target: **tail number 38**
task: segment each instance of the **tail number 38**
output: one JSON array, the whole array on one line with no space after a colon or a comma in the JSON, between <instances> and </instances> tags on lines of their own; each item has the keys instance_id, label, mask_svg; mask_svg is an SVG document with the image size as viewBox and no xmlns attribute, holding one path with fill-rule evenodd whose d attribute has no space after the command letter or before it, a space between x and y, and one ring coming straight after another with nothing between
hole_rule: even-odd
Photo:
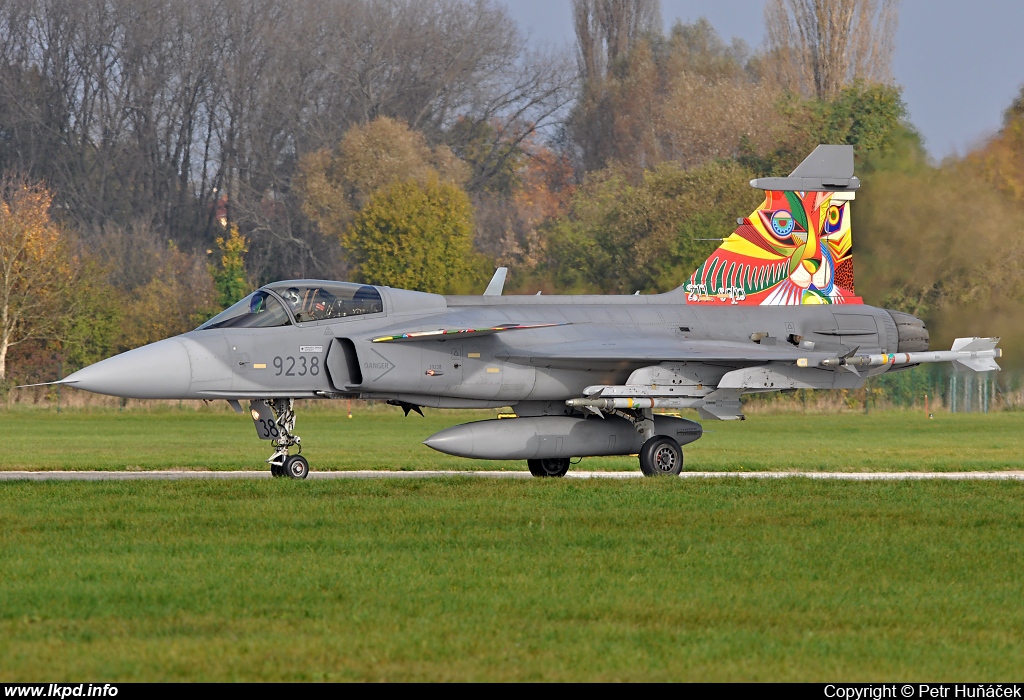
<instances>
[{"instance_id":1,"label":"tail number 38","mask_svg":"<svg viewBox=\"0 0 1024 700\"><path fill-rule=\"evenodd\" d=\"M300 355L299 357L289 356L284 357L280 356L273 357L273 366L276 371L275 376L304 376L308 375L317 376L320 372L320 358L317 356L308 357L304 355Z\"/></svg>"}]
</instances>

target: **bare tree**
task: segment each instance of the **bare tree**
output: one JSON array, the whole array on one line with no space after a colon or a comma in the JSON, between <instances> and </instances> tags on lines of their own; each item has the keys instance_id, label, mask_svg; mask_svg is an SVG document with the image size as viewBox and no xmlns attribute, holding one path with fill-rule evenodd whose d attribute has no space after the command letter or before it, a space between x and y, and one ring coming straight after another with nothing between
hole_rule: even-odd
<instances>
[{"instance_id":1,"label":"bare tree","mask_svg":"<svg viewBox=\"0 0 1024 700\"><path fill-rule=\"evenodd\" d=\"M661 34L662 22L660 0L572 0L575 31L577 36L578 56L581 74L585 82L602 80L618 59L627 55L634 42L645 34Z\"/></svg>"},{"instance_id":2,"label":"bare tree","mask_svg":"<svg viewBox=\"0 0 1024 700\"><path fill-rule=\"evenodd\" d=\"M569 121L568 130L584 170L600 169L613 162L620 163L633 177L667 159L691 168L716 158L735 157L744 144L759 147L774 137L776 115L773 109L779 90L761 78L746 44L735 39L727 45L705 18L690 24L676 23L666 37L652 32L636 40L627 56L618 58L616 68L600 79L587 83ZM588 53L581 46L581 56Z\"/></svg>"},{"instance_id":3,"label":"bare tree","mask_svg":"<svg viewBox=\"0 0 1024 700\"><path fill-rule=\"evenodd\" d=\"M898 19L898 0L767 0L765 11L767 60L782 86L795 92L825 100L834 97L842 87L857 79L883 83L891 81L894 40Z\"/></svg>"},{"instance_id":4,"label":"bare tree","mask_svg":"<svg viewBox=\"0 0 1024 700\"><path fill-rule=\"evenodd\" d=\"M349 127L387 115L423 132L432 146L474 134L471 130L452 130L455 123L501 123L504 143L496 145L469 185L480 189L501 168L507 142L515 143L561 120L574 94L575 74L569 55L532 52L507 11L495 0L219 0L211 4L179 0L0 0L0 168L15 166L48 183L54 193L54 215L78 229L87 243L102 240L107 231L151 229L187 250L206 250L219 231L217 211L239 224L252 241L250 256L262 275L333 274L340 269L337 250L329 249L302 213L291 183L303 154L336 145Z\"/></svg>"}]
</instances>

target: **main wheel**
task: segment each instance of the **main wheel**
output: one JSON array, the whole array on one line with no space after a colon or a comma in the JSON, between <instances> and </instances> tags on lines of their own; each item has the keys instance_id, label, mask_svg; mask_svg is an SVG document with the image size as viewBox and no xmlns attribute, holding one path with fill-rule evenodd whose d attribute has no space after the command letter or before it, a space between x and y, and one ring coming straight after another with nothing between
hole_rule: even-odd
<instances>
[{"instance_id":1,"label":"main wheel","mask_svg":"<svg viewBox=\"0 0 1024 700\"><path fill-rule=\"evenodd\" d=\"M276 478L285 476L283 465L280 465L272 463L271 466L271 470L272 476Z\"/></svg>"},{"instance_id":2,"label":"main wheel","mask_svg":"<svg viewBox=\"0 0 1024 700\"><path fill-rule=\"evenodd\" d=\"M683 452L677 441L668 436L655 436L644 443L639 454L640 469L645 476L669 475L674 476L679 475L683 466Z\"/></svg>"},{"instance_id":3,"label":"main wheel","mask_svg":"<svg viewBox=\"0 0 1024 700\"><path fill-rule=\"evenodd\" d=\"M309 472L309 465L306 459L300 455L292 455L287 458L284 463L284 474L292 478L299 479L303 479L307 477Z\"/></svg>"},{"instance_id":4,"label":"main wheel","mask_svg":"<svg viewBox=\"0 0 1024 700\"><path fill-rule=\"evenodd\" d=\"M531 474L536 477L562 477L568 472L570 465L570 458L548 458L546 459L531 459L527 460L529 469Z\"/></svg>"}]
</instances>

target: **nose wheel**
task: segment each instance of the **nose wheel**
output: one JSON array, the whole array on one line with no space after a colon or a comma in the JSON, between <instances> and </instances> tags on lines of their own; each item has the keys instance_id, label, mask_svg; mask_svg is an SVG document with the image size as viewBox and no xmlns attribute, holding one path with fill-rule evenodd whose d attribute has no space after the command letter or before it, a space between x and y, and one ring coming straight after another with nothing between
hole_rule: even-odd
<instances>
[{"instance_id":1,"label":"nose wheel","mask_svg":"<svg viewBox=\"0 0 1024 700\"><path fill-rule=\"evenodd\" d=\"M284 464L280 469L282 476L286 476L298 479L303 479L307 477L309 473L309 465L307 460L299 454L289 456L284 460Z\"/></svg>"}]
</instances>

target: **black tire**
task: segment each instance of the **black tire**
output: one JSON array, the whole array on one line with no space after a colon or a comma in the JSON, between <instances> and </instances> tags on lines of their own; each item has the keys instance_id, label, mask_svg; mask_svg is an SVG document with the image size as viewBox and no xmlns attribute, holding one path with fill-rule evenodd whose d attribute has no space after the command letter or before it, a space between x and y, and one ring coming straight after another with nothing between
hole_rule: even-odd
<instances>
[{"instance_id":1,"label":"black tire","mask_svg":"<svg viewBox=\"0 0 1024 700\"><path fill-rule=\"evenodd\" d=\"M548 458L546 459L531 459L527 460L529 469L531 474L536 477L562 477L568 472L570 465L570 458Z\"/></svg>"},{"instance_id":2,"label":"black tire","mask_svg":"<svg viewBox=\"0 0 1024 700\"><path fill-rule=\"evenodd\" d=\"M287 458L284 463L284 474L290 478L299 479L304 479L308 476L309 470L309 465L307 460L300 455L292 455Z\"/></svg>"},{"instance_id":3,"label":"black tire","mask_svg":"<svg viewBox=\"0 0 1024 700\"><path fill-rule=\"evenodd\" d=\"M639 455L640 468L645 476L678 476L683 469L683 452L677 441L668 436L655 436L642 445Z\"/></svg>"},{"instance_id":4,"label":"black tire","mask_svg":"<svg viewBox=\"0 0 1024 700\"><path fill-rule=\"evenodd\" d=\"M282 466L272 463L271 466L271 472L273 477L277 478L285 476L285 474Z\"/></svg>"}]
</instances>

